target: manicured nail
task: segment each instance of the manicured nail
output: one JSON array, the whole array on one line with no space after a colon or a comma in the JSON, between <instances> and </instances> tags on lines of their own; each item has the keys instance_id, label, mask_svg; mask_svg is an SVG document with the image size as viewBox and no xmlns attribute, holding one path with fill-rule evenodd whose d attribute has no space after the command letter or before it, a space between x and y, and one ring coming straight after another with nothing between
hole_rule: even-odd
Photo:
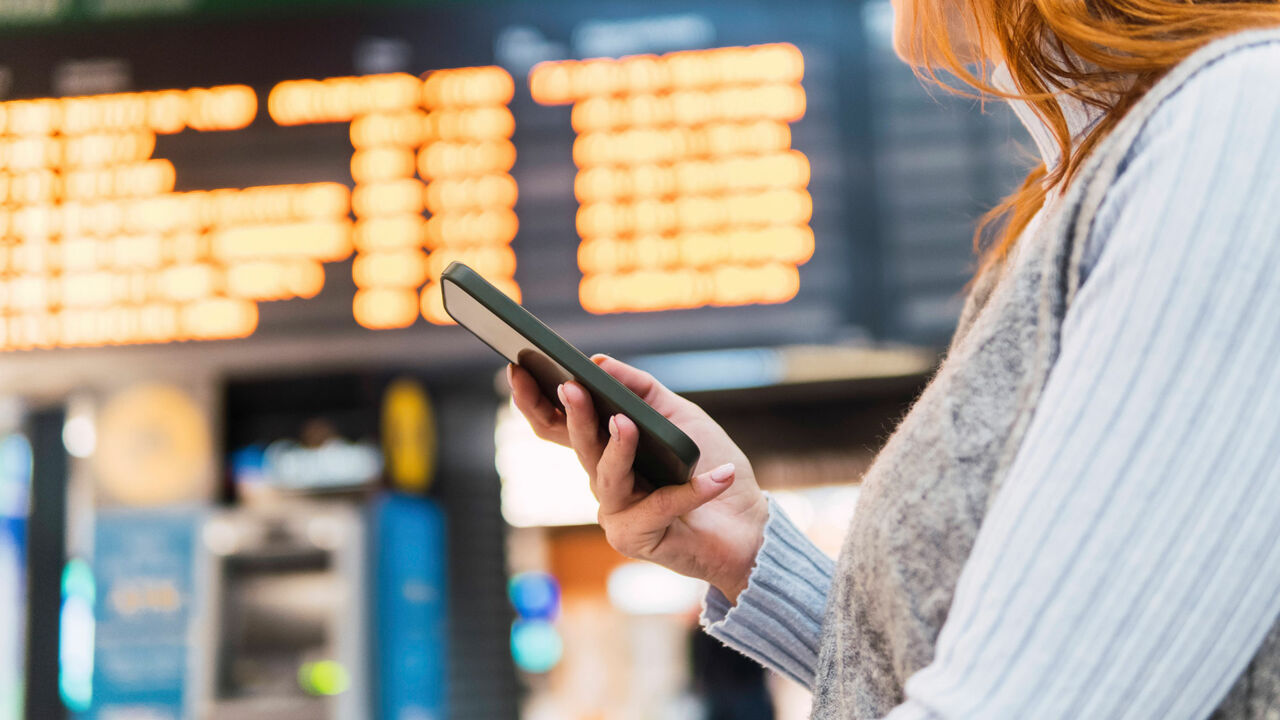
<instances>
[{"instance_id":1,"label":"manicured nail","mask_svg":"<svg viewBox=\"0 0 1280 720\"><path fill-rule=\"evenodd\" d=\"M610 436L616 440L618 433L618 429L617 425L616 416L611 416L608 424Z\"/></svg>"},{"instance_id":2,"label":"manicured nail","mask_svg":"<svg viewBox=\"0 0 1280 720\"><path fill-rule=\"evenodd\" d=\"M720 483L726 482L733 476L735 468L732 463L727 463L711 471L710 476L713 481Z\"/></svg>"},{"instance_id":3,"label":"manicured nail","mask_svg":"<svg viewBox=\"0 0 1280 720\"><path fill-rule=\"evenodd\" d=\"M565 389L565 384L561 383L557 388L557 394L563 406L568 407L568 403L566 394Z\"/></svg>"}]
</instances>

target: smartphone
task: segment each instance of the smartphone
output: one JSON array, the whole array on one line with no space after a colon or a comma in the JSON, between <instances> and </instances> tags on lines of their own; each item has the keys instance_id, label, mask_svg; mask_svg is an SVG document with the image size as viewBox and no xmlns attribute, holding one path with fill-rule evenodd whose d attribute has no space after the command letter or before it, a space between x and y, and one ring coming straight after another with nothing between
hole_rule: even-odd
<instances>
[{"instance_id":1,"label":"smartphone","mask_svg":"<svg viewBox=\"0 0 1280 720\"><path fill-rule=\"evenodd\" d=\"M556 406L562 408L555 389L564 382L575 379L591 396L604 433L610 416L620 413L631 419L639 429L639 440L633 468L641 485L647 484L651 489L689 481L700 455L699 448L685 433L534 316L464 264L453 261L441 275L443 304L450 317L508 360L519 365L534 377L545 396Z\"/></svg>"}]
</instances>

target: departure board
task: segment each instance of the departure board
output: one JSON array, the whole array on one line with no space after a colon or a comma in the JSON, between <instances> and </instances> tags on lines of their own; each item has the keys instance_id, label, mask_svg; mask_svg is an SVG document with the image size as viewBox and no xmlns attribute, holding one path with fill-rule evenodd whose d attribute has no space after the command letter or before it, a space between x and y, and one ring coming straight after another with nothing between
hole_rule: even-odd
<instances>
[{"instance_id":1,"label":"departure board","mask_svg":"<svg viewBox=\"0 0 1280 720\"><path fill-rule=\"evenodd\" d=\"M308 15L113 23L9 34L0 53L0 350L26 350L290 336L358 338L361 333L402 332L449 337L437 278L450 261L464 261L554 325L634 327L639 344L653 349L878 337L937 341L946 335L970 261L967 247L972 218L1011 183L1008 123L978 113L900 100L928 96L906 69L888 67L882 3L596 3L448 4L320 8ZM942 137L929 157L894 149L899 127L930 117L960 130ZM941 245L923 249L910 234L911 207L929 208L937 191L971 198L931 222ZM924 267L948 267L928 288L912 287L903 248L916 247ZM886 187L913 161L922 173L916 186Z\"/></svg>"}]
</instances>

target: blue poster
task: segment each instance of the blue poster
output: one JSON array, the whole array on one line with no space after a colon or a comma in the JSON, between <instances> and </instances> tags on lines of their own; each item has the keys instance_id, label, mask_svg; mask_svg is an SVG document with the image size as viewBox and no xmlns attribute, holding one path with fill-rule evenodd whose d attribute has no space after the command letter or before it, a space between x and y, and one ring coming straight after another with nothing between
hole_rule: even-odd
<instances>
[{"instance_id":1,"label":"blue poster","mask_svg":"<svg viewBox=\"0 0 1280 720\"><path fill-rule=\"evenodd\" d=\"M0 720L19 720L23 716L26 619L26 535L31 469L31 448L24 435L15 433L0 438Z\"/></svg>"},{"instance_id":2,"label":"blue poster","mask_svg":"<svg viewBox=\"0 0 1280 720\"><path fill-rule=\"evenodd\" d=\"M25 519L0 516L0 720L19 720L22 716L24 685L25 639Z\"/></svg>"},{"instance_id":3,"label":"blue poster","mask_svg":"<svg viewBox=\"0 0 1280 720\"><path fill-rule=\"evenodd\" d=\"M447 640L446 593L447 561L444 515L432 501L415 497L390 494L378 500L374 507L376 574L374 607L377 651L374 677L378 678L378 716L384 720L443 720L446 716L447 682L446 644Z\"/></svg>"},{"instance_id":4,"label":"blue poster","mask_svg":"<svg viewBox=\"0 0 1280 720\"><path fill-rule=\"evenodd\" d=\"M203 514L197 510L131 510L111 509L101 511L96 521L94 554L96 643L94 655L92 703L87 717L103 719L142 718L149 720L177 720L182 717L189 681L188 640L193 619L196 541Z\"/></svg>"}]
</instances>

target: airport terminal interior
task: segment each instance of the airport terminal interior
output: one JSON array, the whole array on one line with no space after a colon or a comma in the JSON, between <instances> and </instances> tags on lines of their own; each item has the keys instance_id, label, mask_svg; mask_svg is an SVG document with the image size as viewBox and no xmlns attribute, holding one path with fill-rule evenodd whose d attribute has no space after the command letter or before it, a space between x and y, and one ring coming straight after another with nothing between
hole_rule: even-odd
<instances>
[{"instance_id":1,"label":"airport terminal interior","mask_svg":"<svg viewBox=\"0 0 1280 720\"><path fill-rule=\"evenodd\" d=\"M807 718L808 691L751 663L701 632L698 619L706 584L616 553L596 523L597 506L573 451L539 439L510 401L504 360L449 318L439 276L452 261L470 266L586 353L606 353L638 366L706 409L747 452L760 483L818 545L834 556L858 498L858 477L938 364L974 268L973 222L1026 172L1029 140L1007 109L932 89L893 56L888 0L546 0L13 0L0 6L0 720L652 720Z\"/></svg>"}]
</instances>

